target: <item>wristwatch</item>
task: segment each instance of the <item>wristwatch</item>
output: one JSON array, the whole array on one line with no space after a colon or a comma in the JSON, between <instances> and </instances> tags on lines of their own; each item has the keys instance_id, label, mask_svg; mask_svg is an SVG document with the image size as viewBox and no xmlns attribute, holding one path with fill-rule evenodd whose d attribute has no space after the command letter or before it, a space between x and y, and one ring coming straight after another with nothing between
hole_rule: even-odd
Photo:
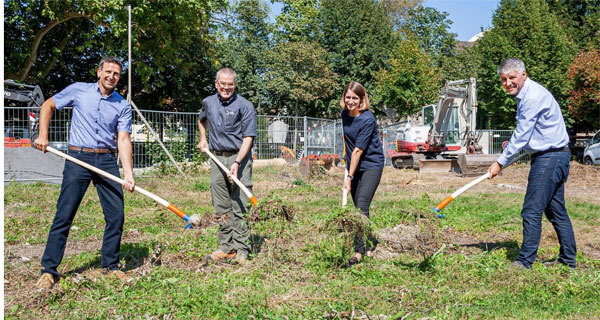
<instances>
[{"instance_id":1,"label":"wristwatch","mask_svg":"<svg viewBox=\"0 0 600 320\"><path fill-rule=\"evenodd\" d=\"M354 177L351 175L346 176L351 180L353 180Z\"/></svg>"},{"instance_id":2,"label":"wristwatch","mask_svg":"<svg viewBox=\"0 0 600 320\"><path fill-rule=\"evenodd\" d=\"M241 166L241 163L239 161L236 160L233 162L239 165L237 166Z\"/></svg>"}]
</instances>

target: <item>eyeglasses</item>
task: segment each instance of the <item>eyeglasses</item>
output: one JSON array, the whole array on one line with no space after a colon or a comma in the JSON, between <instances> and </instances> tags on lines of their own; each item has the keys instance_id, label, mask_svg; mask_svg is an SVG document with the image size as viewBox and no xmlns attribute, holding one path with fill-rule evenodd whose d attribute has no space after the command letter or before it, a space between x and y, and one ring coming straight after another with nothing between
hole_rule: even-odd
<instances>
[{"instance_id":1,"label":"eyeglasses","mask_svg":"<svg viewBox=\"0 0 600 320\"><path fill-rule=\"evenodd\" d=\"M219 87L223 88L224 89L234 88L236 84L234 83L228 83L218 82Z\"/></svg>"}]
</instances>

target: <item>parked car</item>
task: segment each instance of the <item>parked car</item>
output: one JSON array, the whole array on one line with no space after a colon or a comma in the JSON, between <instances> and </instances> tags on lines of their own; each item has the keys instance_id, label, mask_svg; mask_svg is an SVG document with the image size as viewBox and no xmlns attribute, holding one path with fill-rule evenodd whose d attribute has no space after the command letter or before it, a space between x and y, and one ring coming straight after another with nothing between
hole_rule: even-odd
<instances>
[{"instance_id":1,"label":"parked car","mask_svg":"<svg viewBox=\"0 0 600 320\"><path fill-rule=\"evenodd\" d=\"M594 136L592 139L589 139L588 146L585 148L584 153L584 164L600 164L600 131L598 131Z\"/></svg>"}]
</instances>

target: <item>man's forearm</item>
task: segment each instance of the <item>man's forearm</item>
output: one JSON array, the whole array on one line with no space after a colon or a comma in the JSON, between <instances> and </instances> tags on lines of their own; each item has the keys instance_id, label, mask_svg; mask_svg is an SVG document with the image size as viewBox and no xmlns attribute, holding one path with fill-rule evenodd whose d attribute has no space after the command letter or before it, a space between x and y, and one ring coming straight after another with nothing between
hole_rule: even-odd
<instances>
[{"instance_id":1,"label":"man's forearm","mask_svg":"<svg viewBox=\"0 0 600 320\"><path fill-rule=\"evenodd\" d=\"M200 136L201 141L206 140L206 127L205 121L198 120L198 125Z\"/></svg>"},{"instance_id":2,"label":"man's forearm","mask_svg":"<svg viewBox=\"0 0 600 320\"><path fill-rule=\"evenodd\" d=\"M253 139L253 137L243 137L243 141L237 156L236 161L241 162L246 157L250 150L252 145Z\"/></svg>"},{"instance_id":3,"label":"man's forearm","mask_svg":"<svg viewBox=\"0 0 600 320\"><path fill-rule=\"evenodd\" d=\"M123 169L124 174L127 178L127 176L133 177L132 160L132 145L130 140L121 139L118 145L120 157Z\"/></svg>"}]
</instances>

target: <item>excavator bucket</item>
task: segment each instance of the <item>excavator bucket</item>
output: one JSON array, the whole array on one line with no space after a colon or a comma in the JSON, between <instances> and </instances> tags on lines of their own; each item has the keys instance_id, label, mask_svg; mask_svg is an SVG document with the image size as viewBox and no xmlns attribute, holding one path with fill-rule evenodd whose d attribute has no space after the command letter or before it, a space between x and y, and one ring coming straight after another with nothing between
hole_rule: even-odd
<instances>
[{"instance_id":1,"label":"excavator bucket","mask_svg":"<svg viewBox=\"0 0 600 320\"><path fill-rule=\"evenodd\" d=\"M463 176L476 176L485 174L490 166L498 159L499 155L489 154L461 154L458 158L458 165Z\"/></svg>"},{"instance_id":2,"label":"excavator bucket","mask_svg":"<svg viewBox=\"0 0 600 320\"><path fill-rule=\"evenodd\" d=\"M458 165L456 159L421 159L419 162L419 169L421 173L432 172L432 173L451 172L458 171Z\"/></svg>"}]
</instances>

